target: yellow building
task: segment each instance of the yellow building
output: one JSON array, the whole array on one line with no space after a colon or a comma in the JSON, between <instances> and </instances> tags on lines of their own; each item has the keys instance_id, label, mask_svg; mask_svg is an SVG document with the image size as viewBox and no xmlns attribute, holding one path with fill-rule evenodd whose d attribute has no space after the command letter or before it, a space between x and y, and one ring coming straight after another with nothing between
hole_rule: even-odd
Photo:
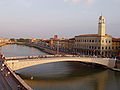
<instances>
[{"instance_id":1,"label":"yellow building","mask_svg":"<svg viewBox=\"0 0 120 90\"><path fill-rule=\"evenodd\" d=\"M4 38L0 38L0 43L5 43L9 42L9 39Z\"/></svg>"},{"instance_id":2,"label":"yellow building","mask_svg":"<svg viewBox=\"0 0 120 90\"><path fill-rule=\"evenodd\" d=\"M78 53L88 55L95 55L100 56L98 55L106 57L111 57L112 45L112 36L105 34L106 30L105 23L105 17L101 16L99 17L98 28L98 34L90 34L75 36L75 49L76 53Z\"/></svg>"},{"instance_id":3,"label":"yellow building","mask_svg":"<svg viewBox=\"0 0 120 90\"><path fill-rule=\"evenodd\" d=\"M59 40L59 47L64 50L67 50L69 48L68 45L69 42L68 41L70 40L66 39L62 39L64 40Z\"/></svg>"}]
</instances>

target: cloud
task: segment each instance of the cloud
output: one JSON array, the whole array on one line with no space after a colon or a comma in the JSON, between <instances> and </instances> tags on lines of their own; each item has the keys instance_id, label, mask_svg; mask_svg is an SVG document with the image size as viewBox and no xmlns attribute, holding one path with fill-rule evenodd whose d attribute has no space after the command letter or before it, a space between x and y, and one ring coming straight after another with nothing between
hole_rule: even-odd
<instances>
[{"instance_id":1,"label":"cloud","mask_svg":"<svg viewBox=\"0 0 120 90\"><path fill-rule=\"evenodd\" d=\"M93 4L96 0L64 0L64 2L73 3L78 4L82 2L89 4Z\"/></svg>"}]
</instances>

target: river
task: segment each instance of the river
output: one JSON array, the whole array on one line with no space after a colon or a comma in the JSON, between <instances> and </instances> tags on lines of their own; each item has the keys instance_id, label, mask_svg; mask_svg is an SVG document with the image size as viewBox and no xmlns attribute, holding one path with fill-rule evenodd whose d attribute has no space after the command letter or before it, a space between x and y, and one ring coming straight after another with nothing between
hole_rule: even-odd
<instances>
[{"instance_id":1,"label":"river","mask_svg":"<svg viewBox=\"0 0 120 90\"><path fill-rule=\"evenodd\" d=\"M82 64L79 62L59 62L55 63L51 63L39 65L34 66L27 68L26 68L19 70L16 71L27 84L31 86L34 90L120 90L120 72L117 72L109 70L104 69L100 67L93 67ZM45 55L47 54L37 49L25 46L19 45L6 45L2 47L0 47L0 51L6 56L8 57L15 56L23 56L40 55Z\"/></svg>"}]
</instances>

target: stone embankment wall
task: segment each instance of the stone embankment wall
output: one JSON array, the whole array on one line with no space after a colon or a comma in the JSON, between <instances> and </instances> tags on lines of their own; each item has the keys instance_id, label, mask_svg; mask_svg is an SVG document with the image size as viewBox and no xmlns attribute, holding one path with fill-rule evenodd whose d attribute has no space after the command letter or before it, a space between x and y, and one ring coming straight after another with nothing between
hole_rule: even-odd
<instances>
[{"instance_id":1,"label":"stone embankment wall","mask_svg":"<svg viewBox=\"0 0 120 90\"><path fill-rule=\"evenodd\" d=\"M49 54L55 55L56 53L57 55L57 51L55 50L48 49L37 45L31 44L27 44L27 46L33 47L38 49ZM63 52L59 52L59 54L64 55L66 54Z\"/></svg>"},{"instance_id":2,"label":"stone embankment wall","mask_svg":"<svg viewBox=\"0 0 120 90\"><path fill-rule=\"evenodd\" d=\"M7 67L8 69L13 76L20 85L20 86L25 87L22 89L27 90L34 90L24 82L21 78L22 77L20 77L14 73L11 69L11 67L10 69L8 65Z\"/></svg>"}]
</instances>

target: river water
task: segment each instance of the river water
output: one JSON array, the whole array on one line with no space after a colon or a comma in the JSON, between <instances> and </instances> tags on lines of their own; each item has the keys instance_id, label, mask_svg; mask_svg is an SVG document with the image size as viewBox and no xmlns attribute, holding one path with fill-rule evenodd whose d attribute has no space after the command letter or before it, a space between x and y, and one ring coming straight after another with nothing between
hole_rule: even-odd
<instances>
[{"instance_id":1,"label":"river water","mask_svg":"<svg viewBox=\"0 0 120 90\"><path fill-rule=\"evenodd\" d=\"M83 64L82 64L79 62L59 62L55 63L51 63L39 65L34 66L15 71L23 78L23 80L35 90L120 90L120 72L117 72L109 70L104 69L100 67L93 67ZM7 46L0 47L1 52L6 56L8 57L15 56L23 56L40 55L46 55L46 53L42 52L37 49L25 46L19 45L5 45Z\"/></svg>"}]
</instances>

